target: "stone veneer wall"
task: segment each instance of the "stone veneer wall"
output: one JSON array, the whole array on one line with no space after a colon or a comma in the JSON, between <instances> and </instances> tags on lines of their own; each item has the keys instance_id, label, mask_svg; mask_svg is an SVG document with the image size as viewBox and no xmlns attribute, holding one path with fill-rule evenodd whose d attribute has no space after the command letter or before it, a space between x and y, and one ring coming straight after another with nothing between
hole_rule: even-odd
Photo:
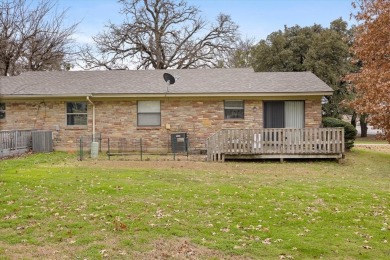
<instances>
[{"instance_id":1,"label":"stone veneer wall","mask_svg":"<svg viewBox=\"0 0 390 260\"><path fill-rule=\"evenodd\" d=\"M318 99L306 100L305 101L305 127L308 128L313 128L320 127L322 123L322 111L321 98L316 98Z\"/></svg>"},{"instance_id":2,"label":"stone veneer wall","mask_svg":"<svg viewBox=\"0 0 390 260\"><path fill-rule=\"evenodd\" d=\"M191 149L205 149L205 141L212 134L223 128L241 128L246 129L263 127L262 98L245 98L245 120L224 120L224 98L200 98L196 99L182 98L169 98L161 99L161 127L137 127L137 100L133 99L126 100L109 100L93 101L95 105L96 121L96 132L101 132L103 138L102 147L103 151L107 150L107 138L115 142L121 138L126 138L130 144L142 138L144 147L147 151L156 151L167 152L170 148L170 134L180 132L187 132ZM54 149L69 151L78 149L78 139L82 136L92 136L92 106L88 103L88 126L67 126L65 109L66 101L47 100L43 101L6 101L6 119L0 121L0 130L24 129L53 130ZM321 123L321 96L305 100L305 127L319 127ZM289 100L286 98L279 98L279 100Z\"/></svg>"},{"instance_id":3,"label":"stone veneer wall","mask_svg":"<svg viewBox=\"0 0 390 260\"><path fill-rule=\"evenodd\" d=\"M205 142L208 137L222 128L261 128L262 122L261 101L245 100L245 120L224 120L224 105L223 100L213 100L207 99L203 101L197 101L186 99L167 99L161 101L161 127L137 127L137 100L114 102L104 101L94 102L96 106L96 131L102 133L103 137L106 136L110 137L111 142L121 138L125 138L133 142L142 138L144 147L148 150L153 150L155 149L167 151L170 149L170 137L172 133L184 132L188 134L190 147L194 149L205 149ZM256 111L252 108L256 106Z\"/></svg>"},{"instance_id":4,"label":"stone veneer wall","mask_svg":"<svg viewBox=\"0 0 390 260\"><path fill-rule=\"evenodd\" d=\"M0 121L0 130L49 130L53 131L54 148L57 150L77 150L77 140L80 136L92 133L92 110L88 108L88 126L77 127L71 126L66 126L66 113L65 101L58 101L50 100L45 101L39 100L41 101L6 101L6 118Z\"/></svg>"}]
</instances>

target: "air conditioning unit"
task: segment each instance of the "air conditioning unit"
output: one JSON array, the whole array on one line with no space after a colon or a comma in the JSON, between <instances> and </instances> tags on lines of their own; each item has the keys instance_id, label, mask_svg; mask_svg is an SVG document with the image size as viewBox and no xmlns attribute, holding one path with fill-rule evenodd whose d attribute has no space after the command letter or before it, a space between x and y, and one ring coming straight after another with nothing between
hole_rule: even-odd
<instances>
[{"instance_id":1,"label":"air conditioning unit","mask_svg":"<svg viewBox=\"0 0 390 260\"><path fill-rule=\"evenodd\" d=\"M53 150L53 142L52 131L33 131L32 134L32 151L37 153L41 152L45 153L52 152Z\"/></svg>"},{"instance_id":2,"label":"air conditioning unit","mask_svg":"<svg viewBox=\"0 0 390 260\"><path fill-rule=\"evenodd\" d=\"M171 134L171 146L172 152L176 153L177 152L187 152L188 148L188 140L187 133L173 133L175 134Z\"/></svg>"}]
</instances>

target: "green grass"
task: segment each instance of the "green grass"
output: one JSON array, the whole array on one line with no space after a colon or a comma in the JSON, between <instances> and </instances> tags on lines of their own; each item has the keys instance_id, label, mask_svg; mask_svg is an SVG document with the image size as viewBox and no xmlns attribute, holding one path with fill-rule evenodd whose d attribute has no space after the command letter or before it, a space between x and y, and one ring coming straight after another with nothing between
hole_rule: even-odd
<instances>
[{"instance_id":1,"label":"green grass","mask_svg":"<svg viewBox=\"0 0 390 260\"><path fill-rule=\"evenodd\" d=\"M163 258L179 256L184 257L182 239L189 240L197 258L213 259L234 256L267 259L291 258L298 259L310 259L322 257L326 259L386 259L390 257L389 243L390 221L390 154L356 150L347 154L347 158L341 165L332 161L275 163L271 162L241 162L217 163L195 162L150 162L87 161L79 162L72 156L62 153L47 155L35 155L0 162L0 259L59 258L63 257L96 259L108 257L116 259L145 258L153 252ZM154 251L156 241L167 241L172 250ZM175 247L174 243L179 243L182 247Z\"/></svg>"}]
</instances>

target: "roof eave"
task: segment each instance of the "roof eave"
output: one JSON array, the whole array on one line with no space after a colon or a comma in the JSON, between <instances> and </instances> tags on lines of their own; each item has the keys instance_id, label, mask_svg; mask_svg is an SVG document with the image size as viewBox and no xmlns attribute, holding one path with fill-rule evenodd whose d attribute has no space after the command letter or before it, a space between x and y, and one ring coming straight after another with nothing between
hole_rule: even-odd
<instances>
[{"instance_id":1,"label":"roof eave","mask_svg":"<svg viewBox=\"0 0 390 260\"><path fill-rule=\"evenodd\" d=\"M49 95L16 95L14 94L10 95L4 94L6 95L0 95L0 99L7 100L19 100L24 99L22 100L35 99L44 99L51 98L56 99L56 98L60 99L75 98L81 98L90 97L93 95L91 94L69 94Z\"/></svg>"},{"instance_id":2,"label":"roof eave","mask_svg":"<svg viewBox=\"0 0 390 260\"><path fill-rule=\"evenodd\" d=\"M106 98L130 97L224 97L228 96L235 97L262 96L260 97L289 96L328 96L333 94L333 91L321 91L319 92L242 92L238 93L234 92L205 93L174 93L170 92L164 93L145 93L123 94L93 94L92 97L99 98L97 97Z\"/></svg>"},{"instance_id":3,"label":"roof eave","mask_svg":"<svg viewBox=\"0 0 390 260\"><path fill-rule=\"evenodd\" d=\"M265 97L290 96L328 96L333 94L333 91L319 91L317 92L239 92L241 93L233 92L205 93L174 93L170 92L162 93L134 93L112 94L93 94L89 93L81 94L73 94L51 95L0 95L0 99L32 99L55 98L80 98L84 97L107 98L142 98L149 97L153 98L166 97L246 97L250 96Z\"/></svg>"}]
</instances>

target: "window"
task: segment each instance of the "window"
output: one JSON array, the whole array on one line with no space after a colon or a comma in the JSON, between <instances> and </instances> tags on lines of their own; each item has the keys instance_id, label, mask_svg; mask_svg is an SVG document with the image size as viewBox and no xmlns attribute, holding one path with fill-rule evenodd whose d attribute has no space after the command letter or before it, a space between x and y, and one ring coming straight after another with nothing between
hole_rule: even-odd
<instances>
[{"instance_id":1,"label":"window","mask_svg":"<svg viewBox=\"0 0 390 260\"><path fill-rule=\"evenodd\" d=\"M6 107L5 103L0 103L0 120L3 119L5 119L6 113Z\"/></svg>"},{"instance_id":2,"label":"window","mask_svg":"<svg viewBox=\"0 0 390 260\"><path fill-rule=\"evenodd\" d=\"M304 122L304 101L264 101L264 128L304 128L305 123Z\"/></svg>"},{"instance_id":3,"label":"window","mask_svg":"<svg viewBox=\"0 0 390 260\"><path fill-rule=\"evenodd\" d=\"M67 125L87 125L87 102L67 102L66 107L67 121Z\"/></svg>"},{"instance_id":4,"label":"window","mask_svg":"<svg viewBox=\"0 0 390 260\"><path fill-rule=\"evenodd\" d=\"M138 126L161 126L161 122L160 101L138 101L138 107L137 122Z\"/></svg>"},{"instance_id":5,"label":"window","mask_svg":"<svg viewBox=\"0 0 390 260\"><path fill-rule=\"evenodd\" d=\"M224 109L225 119L244 119L244 101L240 100L225 100L224 103Z\"/></svg>"}]
</instances>

